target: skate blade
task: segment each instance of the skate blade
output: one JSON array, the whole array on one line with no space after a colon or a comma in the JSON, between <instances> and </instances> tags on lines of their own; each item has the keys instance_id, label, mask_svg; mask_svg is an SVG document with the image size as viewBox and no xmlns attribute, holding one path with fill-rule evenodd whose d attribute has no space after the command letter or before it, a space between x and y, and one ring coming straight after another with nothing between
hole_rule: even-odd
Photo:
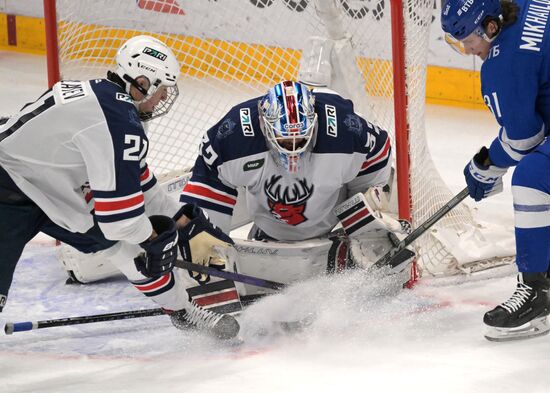
<instances>
[{"instance_id":1,"label":"skate blade","mask_svg":"<svg viewBox=\"0 0 550 393\"><path fill-rule=\"evenodd\" d=\"M501 342L523 340L542 336L548 334L550 331L550 324L547 317L542 317L533 320L521 326L513 328L500 328L490 327L484 337L488 340L494 342Z\"/></svg>"}]
</instances>

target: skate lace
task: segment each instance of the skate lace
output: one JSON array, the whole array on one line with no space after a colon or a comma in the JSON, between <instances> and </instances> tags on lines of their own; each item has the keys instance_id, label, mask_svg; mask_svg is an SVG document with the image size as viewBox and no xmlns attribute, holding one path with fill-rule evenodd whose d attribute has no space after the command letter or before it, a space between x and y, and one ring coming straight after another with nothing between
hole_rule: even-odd
<instances>
[{"instance_id":1,"label":"skate lace","mask_svg":"<svg viewBox=\"0 0 550 393\"><path fill-rule=\"evenodd\" d=\"M503 308L510 313L517 311L521 307L522 307L532 294L532 288L522 283L518 283L516 290L510 299L500 305Z\"/></svg>"},{"instance_id":2,"label":"skate lace","mask_svg":"<svg viewBox=\"0 0 550 393\"><path fill-rule=\"evenodd\" d=\"M214 328L223 315L204 309L194 303L190 310L185 310L187 311L186 318L189 322L200 328L210 329Z\"/></svg>"}]
</instances>

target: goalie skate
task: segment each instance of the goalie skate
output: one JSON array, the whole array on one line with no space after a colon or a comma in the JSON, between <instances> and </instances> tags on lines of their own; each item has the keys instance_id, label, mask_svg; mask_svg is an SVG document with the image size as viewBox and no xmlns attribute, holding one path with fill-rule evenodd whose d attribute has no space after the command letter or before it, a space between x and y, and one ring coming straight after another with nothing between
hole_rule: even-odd
<instances>
[{"instance_id":1,"label":"goalie skate","mask_svg":"<svg viewBox=\"0 0 550 393\"><path fill-rule=\"evenodd\" d=\"M542 336L548 334L550 331L550 324L547 317L539 317L518 327L510 328L506 328L490 327L485 334L485 338L490 341L498 342L502 342L527 339Z\"/></svg>"}]
</instances>

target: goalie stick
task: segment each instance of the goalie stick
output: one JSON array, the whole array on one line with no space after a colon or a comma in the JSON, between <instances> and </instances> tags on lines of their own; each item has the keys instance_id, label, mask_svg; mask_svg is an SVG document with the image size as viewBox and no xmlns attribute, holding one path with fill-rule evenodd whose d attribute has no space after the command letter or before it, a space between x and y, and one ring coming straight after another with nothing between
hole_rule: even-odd
<instances>
[{"instance_id":1,"label":"goalie stick","mask_svg":"<svg viewBox=\"0 0 550 393\"><path fill-rule=\"evenodd\" d=\"M468 188L466 187L443 206L429 218L398 243L389 251L375 262L369 269L370 270L382 268L389 265L393 269L403 262L404 249L421 236L431 227L461 202L469 195Z\"/></svg>"}]
</instances>

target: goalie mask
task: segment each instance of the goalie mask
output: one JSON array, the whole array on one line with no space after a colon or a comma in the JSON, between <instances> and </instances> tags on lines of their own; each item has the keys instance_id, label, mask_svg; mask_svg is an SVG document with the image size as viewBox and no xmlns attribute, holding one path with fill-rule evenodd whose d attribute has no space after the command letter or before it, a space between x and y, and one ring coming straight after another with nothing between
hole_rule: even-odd
<instances>
[{"instance_id":1,"label":"goalie mask","mask_svg":"<svg viewBox=\"0 0 550 393\"><path fill-rule=\"evenodd\" d=\"M317 116L314 109L314 97L307 87L298 82L284 81L271 88L259 102L260 124L268 145L278 163L290 173L297 172L308 154L312 149L315 142L317 123Z\"/></svg>"},{"instance_id":2,"label":"goalie mask","mask_svg":"<svg viewBox=\"0 0 550 393\"><path fill-rule=\"evenodd\" d=\"M116 55L117 68L116 73L126 84L126 91L129 95L132 85L144 98L135 101L142 121L147 121L168 113L179 94L177 80L180 70L180 66L173 52L161 41L150 36L140 35L130 39L119 49ZM140 77L145 77L146 81L141 84L136 80Z\"/></svg>"}]
</instances>

